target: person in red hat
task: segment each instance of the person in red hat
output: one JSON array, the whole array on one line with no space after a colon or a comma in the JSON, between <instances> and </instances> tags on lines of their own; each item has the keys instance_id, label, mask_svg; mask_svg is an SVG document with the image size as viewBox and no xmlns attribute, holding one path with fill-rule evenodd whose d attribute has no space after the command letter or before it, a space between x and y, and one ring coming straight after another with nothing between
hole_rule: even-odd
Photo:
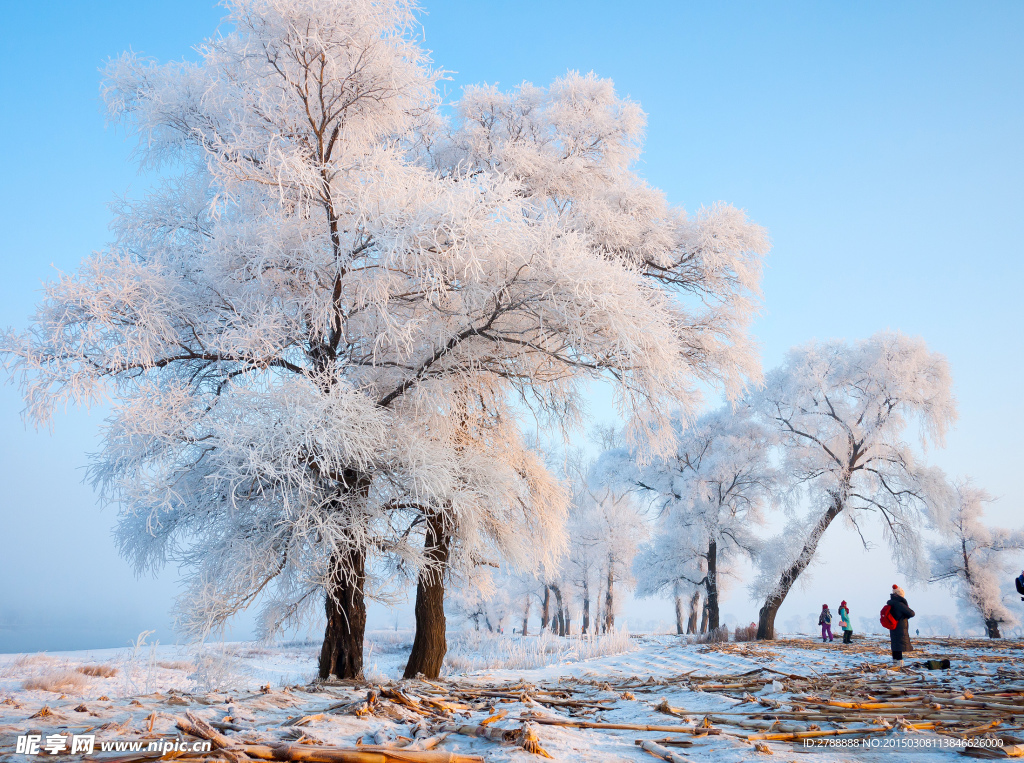
<instances>
[{"instance_id":1,"label":"person in red hat","mask_svg":"<svg viewBox=\"0 0 1024 763\"><path fill-rule=\"evenodd\" d=\"M847 602L843 600L838 609L838 614L840 618L843 632L843 644L850 644L852 640L852 629Z\"/></svg>"},{"instance_id":2,"label":"person in red hat","mask_svg":"<svg viewBox=\"0 0 1024 763\"><path fill-rule=\"evenodd\" d=\"M888 604L889 614L896 622L896 627L890 630L891 648L894 666L900 669L903 665L903 653L913 650L909 635L909 619L915 616L915 612L910 608L902 588L894 583Z\"/></svg>"},{"instance_id":3,"label":"person in red hat","mask_svg":"<svg viewBox=\"0 0 1024 763\"><path fill-rule=\"evenodd\" d=\"M833 641L833 636L831 630L831 626L832 616L827 604L823 604L821 613L819 617L819 624L822 629L822 639L823 643Z\"/></svg>"}]
</instances>

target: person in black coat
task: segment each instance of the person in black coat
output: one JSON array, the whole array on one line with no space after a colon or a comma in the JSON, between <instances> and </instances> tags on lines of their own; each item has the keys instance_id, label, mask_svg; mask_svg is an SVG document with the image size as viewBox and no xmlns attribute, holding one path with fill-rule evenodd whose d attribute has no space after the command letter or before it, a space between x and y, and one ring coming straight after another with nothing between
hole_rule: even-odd
<instances>
[{"instance_id":1,"label":"person in black coat","mask_svg":"<svg viewBox=\"0 0 1024 763\"><path fill-rule=\"evenodd\" d=\"M893 660L896 665L902 665L903 653L913 649L909 634L909 619L915 616L915 613L909 606L903 589L894 584L888 604L890 608L890 613L897 622L896 628L890 631L891 647Z\"/></svg>"},{"instance_id":2,"label":"person in black coat","mask_svg":"<svg viewBox=\"0 0 1024 763\"><path fill-rule=\"evenodd\" d=\"M1022 601L1024 601L1024 570L1021 575L1015 579L1015 584L1017 592L1021 595Z\"/></svg>"}]
</instances>

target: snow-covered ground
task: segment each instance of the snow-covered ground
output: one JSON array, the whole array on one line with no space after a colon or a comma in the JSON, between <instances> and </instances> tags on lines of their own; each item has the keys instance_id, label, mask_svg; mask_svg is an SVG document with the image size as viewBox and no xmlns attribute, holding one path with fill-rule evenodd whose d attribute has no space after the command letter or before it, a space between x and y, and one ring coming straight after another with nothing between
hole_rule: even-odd
<instances>
[{"instance_id":1,"label":"snow-covered ground","mask_svg":"<svg viewBox=\"0 0 1024 763\"><path fill-rule=\"evenodd\" d=\"M1019 644L937 640L921 641L902 672L888 671L887 641L865 637L848 646L788 638L770 643L689 644L675 636L619 636L589 642L545 636L519 639L455 635L449 674L441 682L397 681L409 649L409 633L371 632L366 655L367 683L310 686L316 668L317 644L293 643L270 648L240 643L217 645L200 655L174 645L27 655L0 655L0 757L13 753L18 734L95 733L98 739L149 739L181 736L174 723L187 711L216 725L236 742L269 744L295 742L352 747L358 742L379 744L411 736L418 723L423 734L451 731L438 749L480 755L487 761L541 760L518 745L513 732L528 724L550 756L559 761L655 761L635 741L673 738L690 744L672 748L683 760L737 761L768 757L746 738L757 729L732 724L753 715L789 711L806 692L801 675L839 697L844 683L857 677L876 686L908 686L911 694L1019 689L1024 685L1024 665ZM786 759L886 761L901 744L907 761L951 760L957 749L923 749L920 745L954 736L911 730L895 721L874 749L805 748L802 743L769 740L768 749ZM717 732L705 736L658 730L566 727L549 722L698 727L708 716ZM764 685L754 693L717 688L727 676L753 676ZM468 736L467 729L503 712L488 728L510 730L506 740ZM931 657L949 657L953 664L949 671L921 669L915 664ZM1017 723L1004 712L998 732L1016 734ZM820 722L821 731L857 726L846 722ZM452 670L458 666L487 665L483 670ZM363 708L369 690L378 698ZM35 760L39 757L13 755L14 760Z\"/></svg>"}]
</instances>

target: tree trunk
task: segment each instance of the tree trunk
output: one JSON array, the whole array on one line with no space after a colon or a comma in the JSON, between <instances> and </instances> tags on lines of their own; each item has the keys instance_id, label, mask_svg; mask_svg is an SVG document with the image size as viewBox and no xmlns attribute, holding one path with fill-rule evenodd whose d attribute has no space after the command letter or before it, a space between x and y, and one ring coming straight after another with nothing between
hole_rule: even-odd
<instances>
[{"instance_id":1,"label":"tree trunk","mask_svg":"<svg viewBox=\"0 0 1024 763\"><path fill-rule=\"evenodd\" d=\"M987 636L991 639L1002 639L999 627L1001 621L995 618L986 618L985 623Z\"/></svg>"},{"instance_id":2,"label":"tree trunk","mask_svg":"<svg viewBox=\"0 0 1024 763\"><path fill-rule=\"evenodd\" d=\"M522 636L528 636L528 626L531 604L530 596L529 593L526 597L522 625Z\"/></svg>"},{"instance_id":3,"label":"tree trunk","mask_svg":"<svg viewBox=\"0 0 1024 763\"><path fill-rule=\"evenodd\" d=\"M326 627L318 667L319 679L326 680L333 676L340 679L356 679L362 677L363 661L363 648L366 620L366 608L364 596L367 549L350 544L333 553L329 562L329 574L325 598ZM343 481L345 491L365 499L369 492L371 480L355 470L344 470ZM334 510L341 512L352 512L351 507L339 505ZM350 520L356 522L360 519L357 510Z\"/></svg>"},{"instance_id":4,"label":"tree trunk","mask_svg":"<svg viewBox=\"0 0 1024 763\"><path fill-rule=\"evenodd\" d=\"M702 611L701 620L699 631L702 635L707 633L708 627L709 611L709 607L707 601L705 601Z\"/></svg>"},{"instance_id":5,"label":"tree trunk","mask_svg":"<svg viewBox=\"0 0 1024 763\"><path fill-rule=\"evenodd\" d=\"M964 579L969 590L974 586L971 568L971 560L967 550L967 541L965 537L961 539L961 546L963 562ZM999 626L1001 621L994 616L983 613L982 614L984 619L987 637L991 639L996 639L1001 638Z\"/></svg>"},{"instance_id":6,"label":"tree trunk","mask_svg":"<svg viewBox=\"0 0 1024 763\"><path fill-rule=\"evenodd\" d=\"M615 623L614 610L614 580L612 559L609 559L609 564L607 576L607 584L605 604L605 615L604 632L608 633L614 630Z\"/></svg>"},{"instance_id":7,"label":"tree trunk","mask_svg":"<svg viewBox=\"0 0 1024 763\"><path fill-rule=\"evenodd\" d=\"M676 623L676 629L677 635L683 635L685 631L683 612L683 604L678 580L673 587Z\"/></svg>"},{"instance_id":8,"label":"tree trunk","mask_svg":"<svg viewBox=\"0 0 1024 763\"><path fill-rule=\"evenodd\" d=\"M844 503L838 495L833 495L833 502L825 513L820 518L805 543L797 560L783 571L778 585L773 593L769 595L759 612L757 640L773 640L775 636L775 618L781 606L793 585L812 560L821 537L830 524L843 510Z\"/></svg>"},{"instance_id":9,"label":"tree trunk","mask_svg":"<svg viewBox=\"0 0 1024 763\"><path fill-rule=\"evenodd\" d=\"M708 630L717 630L720 625L719 595L717 581L717 542L713 539L709 541L707 555L706 592L706 605L708 613Z\"/></svg>"},{"instance_id":10,"label":"tree trunk","mask_svg":"<svg viewBox=\"0 0 1024 763\"><path fill-rule=\"evenodd\" d=\"M362 677L363 661L363 644L366 620L364 593L366 555L362 549L353 549L341 556L332 556L330 563L330 590L325 597L326 628L319 661L319 678L325 680L334 677L341 679L357 679Z\"/></svg>"},{"instance_id":11,"label":"tree trunk","mask_svg":"<svg viewBox=\"0 0 1024 763\"><path fill-rule=\"evenodd\" d=\"M695 590L690 600L689 611L689 616L687 621L686 634L697 634L697 625L700 608L700 590Z\"/></svg>"},{"instance_id":12,"label":"tree trunk","mask_svg":"<svg viewBox=\"0 0 1024 763\"><path fill-rule=\"evenodd\" d=\"M566 635L566 624L562 597L560 587L554 585L550 587L555 597L555 616L552 622L552 631L563 637Z\"/></svg>"},{"instance_id":13,"label":"tree trunk","mask_svg":"<svg viewBox=\"0 0 1024 763\"><path fill-rule=\"evenodd\" d=\"M548 628L549 621L550 593L550 588L545 584L541 618L541 633Z\"/></svg>"},{"instance_id":14,"label":"tree trunk","mask_svg":"<svg viewBox=\"0 0 1024 763\"><path fill-rule=\"evenodd\" d=\"M563 637L565 634L565 620L562 616L562 589L557 586L548 586L555 598L555 610L551 615L551 632Z\"/></svg>"},{"instance_id":15,"label":"tree trunk","mask_svg":"<svg viewBox=\"0 0 1024 763\"><path fill-rule=\"evenodd\" d=\"M590 603L588 577L585 577L583 581L583 593L582 616L582 634L587 634L590 626Z\"/></svg>"},{"instance_id":16,"label":"tree trunk","mask_svg":"<svg viewBox=\"0 0 1024 763\"><path fill-rule=\"evenodd\" d=\"M425 549L424 554L426 564L419 574L415 606L416 629L413 646L404 674L404 678L413 678L420 673L429 678L438 678L447 649L446 638L446 620L444 610L444 587L451 547L451 533L440 513L432 512L426 515Z\"/></svg>"}]
</instances>

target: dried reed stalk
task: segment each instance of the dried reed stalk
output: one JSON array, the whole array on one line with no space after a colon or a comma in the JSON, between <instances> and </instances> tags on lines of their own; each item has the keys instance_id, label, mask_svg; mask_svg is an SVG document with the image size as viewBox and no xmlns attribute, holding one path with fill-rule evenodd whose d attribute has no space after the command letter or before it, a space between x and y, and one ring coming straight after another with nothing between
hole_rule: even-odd
<instances>
[{"instance_id":1,"label":"dried reed stalk","mask_svg":"<svg viewBox=\"0 0 1024 763\"><path fill-rule=\"evenodd\" d=\"M688 759L681 755L651 740L638 740L638 744L643 750L672 763L690 763Z\"/></svg>"}]
</instances>

